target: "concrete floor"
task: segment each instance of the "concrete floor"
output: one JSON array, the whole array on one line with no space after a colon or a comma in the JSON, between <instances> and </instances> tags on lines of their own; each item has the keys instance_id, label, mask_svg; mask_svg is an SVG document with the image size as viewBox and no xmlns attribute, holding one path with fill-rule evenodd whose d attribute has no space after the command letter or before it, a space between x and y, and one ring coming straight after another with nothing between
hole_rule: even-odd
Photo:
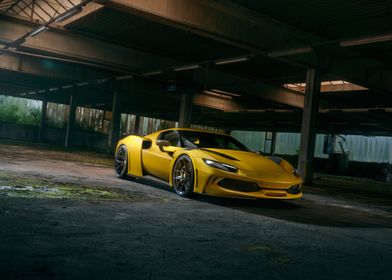
<instances>
[{"instance_id":1,"label":"concrete floor","mask_svg":"<svg viewBox=\"0 0 392 280\"><path fill-rule=\"evenodd\" d=\"M234 279L390 279L392 274L392 205L380 204L373 200L369 203L342 196L326 195L319 193L306 194L303 200L290 202L237 200L200 196L190 199L178 197L164 184L143 179L135 180L121 180L116 178L110 167L81 161L64 152L0 144L0 172L23 176L31 176L60 183L68 182L73 184L102 186L124 190L138 196L137 200L116 201L97 199L52 199L9 197L0 194L0 279Z\"/></svg>"}]
</instances>

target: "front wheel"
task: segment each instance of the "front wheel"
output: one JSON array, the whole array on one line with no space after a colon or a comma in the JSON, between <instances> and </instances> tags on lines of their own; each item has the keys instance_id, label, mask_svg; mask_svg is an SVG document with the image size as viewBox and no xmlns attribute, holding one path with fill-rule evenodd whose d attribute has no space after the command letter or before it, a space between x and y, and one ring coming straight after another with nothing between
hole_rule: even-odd
<instances>
[{"instance_id":1,"label":"front wheel","mask_svg":"<svg viewBox=\"0 0 392 280\"><path fill-rule=\"evenodd\" d=\"M177 194L183 197L189 197L193 194L194 180L194 170L192 162L189 156L185 155L180 155L176 161L173 167L172 176L173 188Z\"/></svg>"},{"instance_id":2,"label":"front wheel","mask_svg":"<svg viewBox=\"0 0 392 280\"><path fill-rule=\"evenodd\" d=\"M121 178L125 178L127 176L128 166L128 153L127 149L125 145L120 145L120 146L117 150L116 154L115 155L114 167L117 177Z\"/></svg>"}]
</instances>

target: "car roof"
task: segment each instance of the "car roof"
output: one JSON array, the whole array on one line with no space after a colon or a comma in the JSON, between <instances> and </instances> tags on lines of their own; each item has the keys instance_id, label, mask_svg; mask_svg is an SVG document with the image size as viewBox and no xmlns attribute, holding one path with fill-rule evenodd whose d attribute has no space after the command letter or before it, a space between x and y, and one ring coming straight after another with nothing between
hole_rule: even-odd
<instances>
[{"instance_id":1,"label":"car roof","mask_svg":"<svg viewBox=\"0 0 392 280\"><path fill-rule=\"evenodd\" d=\"M197 132L208 133L220 135L229 136L228 134L217 132L210 131L201 129L189 128L179 128L175 127L177 128L170 128L162 130L157 131L146 136L155 136L155 134L159 134L166 131L172 131L170 130L179 131L190 131Z\"/></svg>"}]
</instances>

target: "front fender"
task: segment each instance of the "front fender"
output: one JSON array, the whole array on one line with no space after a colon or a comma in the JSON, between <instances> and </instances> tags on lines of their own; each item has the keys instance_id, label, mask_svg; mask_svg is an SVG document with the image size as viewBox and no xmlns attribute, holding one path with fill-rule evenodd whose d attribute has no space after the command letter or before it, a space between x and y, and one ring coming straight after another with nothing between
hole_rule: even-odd
<instances>
[{"instance_id":1,"label":"front fender","mask_svg":"<svg viewBox=\"0 0 392 280\"><path fill-rule=\"evenodd\" d=\"M128 173L129 175L138 176L143 176L142 159L142 145L144 138L139 136L133 135L127 137L120 140L117 145L116 152L120 145L124 145L127 147L128 153Z\"/></svg>"}]
</instances>

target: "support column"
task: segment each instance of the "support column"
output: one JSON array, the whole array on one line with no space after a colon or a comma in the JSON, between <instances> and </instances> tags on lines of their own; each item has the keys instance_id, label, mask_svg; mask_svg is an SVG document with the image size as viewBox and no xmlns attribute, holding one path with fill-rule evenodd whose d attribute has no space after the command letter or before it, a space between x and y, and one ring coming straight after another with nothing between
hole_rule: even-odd
<instances>
[{"instance_id":1,"label":"support column","mask_svg":"<svg viewBox=\"0 0 392 280\"><path fill-rule=\"evenodd\" d=\"M46 127L47 117L47 102L48 101L44 100L42 102L41 112L40 121L39 129L38 140L39 142L43 142L43 138Z\"/></svg>"},{"instance_id":2,"label":"support column","mask_svg":"<svg viewBox=\"0 0 392 280\"><path fill-rule=\"evenodd\" d=\"M135 115L134 133L134 134L138 135L142 134L140 132L140 115Z\"/></svg>"},{"instance_id":3,"label":"support column","mask_svg":"<svg viewBox=\"0 0 392 280\"><path fill-rule=\"evenodd\" d=\"M275 153L276 141L276 132L272 132L271 147L271 152L270 150L271 155Z\"/></svg>"},{"instance_id":4,"label":"support column","mask_svg":"<svg viewBox=\"0 0 392 280\"><path fill-rule=\"evenodd\" d=\"M264 153L267 153L272 155L275 151L276 137L276 132L266 132L265 136L264 145Z\"/></svg>"},{"instance_id":5,"label":"support column","mask_svg":"<svg viewBox=\"0 0 392 280\"><path fill-rule=\"evenodd\" d=\"M179 117L179 127L181 127L185 128L190 127L191 123L192 112L193 98L193 94L183 94L181 98L180 110Z\"/></svg>"},{"instance_id":6,"label":"support column","mask_svg":"<svg viewBox=\"0 0 392 280\"><path fill-rule=\"evenodd\" d=\"M311 183L313 175L313 163L315 147L316 133L316 121L319 105L320 86L321 84L319 73L319 71L315 69L308 69L306 75L306 84L304 105L302 122L301 135L300 149L298 165L299 172L303 179L305 183Z\"/></svg>"},{"instance_id":7,"label":"support column","mask_svg":"<svg viewBox=\"0 0 392 280\"><path fill-rule=\"evenodd\" d=\"M74 88L74 92L73 93L70 97L70 101L69 106L70 107L67 125L65 141L65 147L68 148L71 146L72 140L72 135L74 128L76 116L77 99L76 94L76 88Z\"/></svg>"},{"instance_id":8,"label":"support column","mask_svg":"<svg viewBox=\"0 0 392 280\"><path fill-rule=\"evenodd\" d=\"M109 150L114 151L115 147L117 143L120 138L121 115L121 107L120 109L121 103L119 93L119 91L115 89L113 93L112 112L112 116L108 141Z\"/></svg>"}]
</instances>

